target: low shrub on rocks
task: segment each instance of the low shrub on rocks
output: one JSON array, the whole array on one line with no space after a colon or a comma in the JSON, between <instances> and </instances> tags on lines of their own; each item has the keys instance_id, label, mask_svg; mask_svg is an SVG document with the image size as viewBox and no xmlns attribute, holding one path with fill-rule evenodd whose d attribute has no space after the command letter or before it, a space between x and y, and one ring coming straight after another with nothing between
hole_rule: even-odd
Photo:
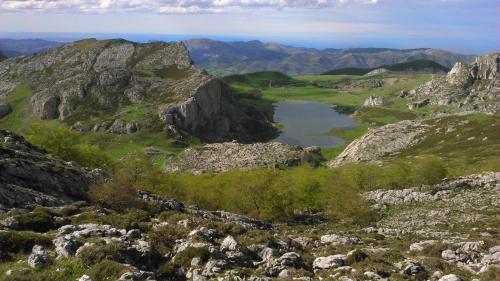
<instances>
[{"instance_id":1,"label":"low shrub on rocks","mask_svg":"<svg viewBox=\"0 0 500 281\"><path fill-rule=\"evenodd\" d=\"M117 280L121 275L127 271L127 268L123 265L115 261L107 259L95 264L88 269L87 274L92 278L90 279L98 281L111 280Z\"/></svg>"},{"instance_id":2,"label":"low shrub on rocks","mask_svg":"<svg viewBox=\"0 0 500 281\"><path fill-rule=\"evenodd\" d=\"M8 232L0 232L0 249L5 253L30 253L34 245L39 244L37 245L49 246L53 243L50 238L44 235L35 232L29 231L10 231Z\"/></svg>"},{"instance_id":3,"label":"low shrub on rocks","mask_svg":"<svg viewBox=\"0 0 500 281\"><path fill-rule=\"evenodd\" d=\"M83 248L79 253L79 257L82 262L86 266L92 266L106 260L116 261L118 262L122 261L123 257L123 253L125 250L124 245L118 242L112 242L108 244L98 244L91 246Z\"/></svg>"},{"instance_id":4,"label":"low shrub on rocks","mask_svg":"<svg viewBox=\"0 0 500 281\"><path fill-rule=\"evenodd\" d=\"M144 202L137 197L138 189L125 175L116 173L111 176L112 180L107 181L91 187L89 193L92 201L100 206L122 212L133 209L140 209L146 206Z\"/></svg>"},{"instance_id":5,"label":"low shrub on rocks","mask_svg":"<svg viewBox=\"0 0 500 281\"><path fill-rule=\"evenodd\" d=\"M208 248L208 247L189 247L184 250L176 255L175 258L175 264L180 266L189 267L193 258L200 258L201 262L204 263L207 261L210 255Z\"/></svg>"},{"instance_id":6,"label":"low shrub on rocks","mask_svg":"<svg viewBox=\"0 0 500 281\"><path fill-rule=\"evenodd\" d=\"M37 209L32 212L27 213L14 216L14 218L18 223L17 229L22 230L32 230L38 232L45 232L49 230L54 228L54 221L52 215L47 212L46 210L42 209Z\"/></svg>"},{"instance_id":7,"label":"low shrub on rocks","mask_svg":"<svg viewBox=\"0 0 500 281\"><path fill-rule=\"evenodd\" d=\"M186 229L177 225L173 225L167 224L168 225L163 225L155 227L154 226L152 230L149 234L149 241L154 249L163 256L171 253L173 249L176 244L176 240L181 239L186 237L188 233Z\"/></svg>"}]
</instances>

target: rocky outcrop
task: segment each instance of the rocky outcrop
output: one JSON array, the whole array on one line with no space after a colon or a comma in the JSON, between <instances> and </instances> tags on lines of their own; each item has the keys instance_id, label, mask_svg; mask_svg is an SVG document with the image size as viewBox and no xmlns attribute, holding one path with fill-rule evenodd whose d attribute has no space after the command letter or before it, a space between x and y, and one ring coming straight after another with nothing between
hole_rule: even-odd
<instances>
[{"instance_id":1,"label":"rocky outcrop","mask_svg":"<svg viewBox=\"0 0 500 281\"><path fill-rule=\"evenodd\" d=\"M123 122L121 116L129 113L119 111L129 105L141 105L141 114L152 123L159 119L167 126L173 126L205 139L214 141L238 139L246 141L254 140L253 135L247 132L248 127L265 125L259 129L270 130L269 121L247 123L248 115L233 102L231 94L225 89L223 83L193 66L189 53L183 43L174 43L154 42L142 44L121 40L110 40L98 41L93 38L76 42L35 55L16 58L0 63L0 97L8 96L19 85L27 86L34 92L31 101L33 114L42 119L61 119L72 125L78 121L82 123L79 127L90 130L95 127L104 127L101 120L120 128L105 128L108 132L129 133L137 128L127 128L115 122ZM137 116L131 113L126 120L130 123L138 123ZM251 121L262 116L252 116Z\"/></svg>"},{"instance_id":2,"label":"rocky outcrop","mask_svg":"<svg viewBox=\"0 0 500 281\"><path fill-rule=\"evenodd\" d=\"M223 172L236 169L245 170L260 168L273 168L297 166L303 163L308 163L315 164L317 160L321 157L319 148L314 147L302 149L298 146L273 142L267 143L242 144L234 142L226 143L209 144L199 148L189 148L180 153L177 157L166 161L165 171L170 172L190 172L195 174L199 174L205 172Z\"/></svg>"},{"instance_id":3,"label":"rocky outcrop","mask_svg":"<svg viewBox=\"0 0 500 281\"><path fill-rule=\"evenodd\" d=\"M52 206L61 205L72 200L85 199L87 195L88 186L97 180L102 172L96 170L92 171L82 168L72 163L63 161L52 157L42 150L34 146L27 142L21 137L4 130L0 130L0 209L13 207L32 208L38 206Z\"/></svg>"},{"instance_id":4,"label":"rocky outcrop","mask_svg":"<svg viewBox=\"0 0 500 281\"><path fill-rule=\"evenodd\" d=\"M369 130L366 134L354 141L335 159L329 162L327 166L334 167L350 163L372 161L376 160L384 156L389 156L394 155L403 149L415 145L420 141L420 137L426 132L429 126L420 121L412 120L407 120L396 123L387 125L377 128Z\"/></svg>"},{"instance_id":5,"label":"rocky outcrop","mask_svg":"<svg viewBox=\"0 0 500 281\"><path fill-rule=\"evenodd\" d=\"M498 112L500 109L500 83L499 79L500 67L500 53L494 53L477 58L472 64L467 64L457 63L445 77L440 77L432 80L416 88L409 92L411 99L418 102L420 106L414 106L415 102L410 103L410 109L414 109L420 107L428 105L447 106L452 106L467 111ZM420 101L426 101L424 104Z\"/></svg>"},{"instance_id":6,"label":"rocky outcrop","mask_svg":"<svg viewBox=\"0 0 500 281\"><path fill-rule=\"evenodd\" d=\"M381 106L385 104L384 98L380 96L369 96L365 101L363 105L366 106Z\"/></svg>"},{"instance_id":7,"label":"rocky outcrop","mask_svg":"<svg viewBox=\"0 0 500 281\"><path fill-rule=\"evenodd\" d=\"M362 76L366 77L370 77L386 73L387 71L388 73L388 70L384 68L378 68Z\"/></svg>"}]
</instances>

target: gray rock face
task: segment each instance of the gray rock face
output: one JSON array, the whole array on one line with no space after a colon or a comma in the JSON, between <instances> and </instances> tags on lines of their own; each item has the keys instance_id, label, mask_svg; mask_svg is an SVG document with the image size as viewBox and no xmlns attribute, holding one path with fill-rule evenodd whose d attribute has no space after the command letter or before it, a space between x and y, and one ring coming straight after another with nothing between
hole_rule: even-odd
<instances>
[{"instance_id":1,"label":"gray rock face","mask_svg":"<svg viewBox=\"0 0 500 281\"><path fill-rule=\"evenodd\" d=\"M298 146L291 145L274 142L268 143L243 144L233 142L229 143L219 143L206 145L201 148L189 148L180 153L175 159L171 159L165 166L166 172L190 172L195 174L199 174L205 172L222 172L237 169L246 170L265 167L274 168L282 166L296 166L302 163L307 162L314 164L315 161L320 155L318 150L309 148L303 149Z\"/></svg>"},{"instance_id":2,"label":"gray rock face","mask_svg":"<svg viewBox=\"0 0 500 281\"><path fill-rule=\"evenodd\" d=\"M139 129L136 125L137 120L129 120L129 124L112 117L123 107L135 104L142 104L144 108L148 108L148 117L150 121L160 119L167 125L173 125L192 134L211 140L237 139L252 138L240 121L249 116L240 111L220 81L193 66L189 53L183 43L173 43L155 42L142 44L121 40L110 40L98 41L93 38L76 42L35 55L16 58L0 63L0 97L6 97L19 85L27 86L33 91L32 104L33 114L42 119L63 119L72 124L78 121L88 121L86 125L89 129L102 124L87 120L89 116L98 116L111 123L105 129L113 133L130 133Z\"/></svg>"},{"instance_id":3,"label":"gray rock face","mask_svg":"<svg viewBox=\"0 0 500 281\"><path fill-rule=\"evenodd\" d=\"M494 53L477 58L472 64L465 64L457 63L446 76L434 79L416 88L409 92L411 99L415 101L427 101L424 103L420 102L418 103L412 102L410 108L412 109L424 106L428 104L445 106L450 105L466 111L498 112L500 109L500 82L498 79L500 71L500 53Z\"/></svg>"},{"instance_id":4,"label":"gray rock face","mask_svg":"<svg viewBox=\"0 0 500 281\"><path fill-rule=\"evenodd\" d=\"M73 200L86 199L88 187L97 180L96 171L87 170L70 163L54 158L48 155L42 150L33 146L21 137L4 130L0 130L0 208L7 208L17 207L30 208L37 206L55 206Z\"/></svg>"},{"instance_id":5,"label":"gray rock face","mask_svg":"<svg viewBox=\"0 0 500 281\"><path fill-rule=\"evenodd\" d=\"M370 77L382 74L388 72L388 70L384 68L380 68L376 69L362 76L369 77Z\"/></svg>"},{"instance_id":6,"label":"gray rock face","mask_svg":"<svg viewBox=\"0 0 500 281\"><path fill-rule=\"evenodd\" d=\"M414 121L407 120L396 123L387 125L377 128L369 130L365 135L354 141L335 159L327 164L331 167L334 167L355 162L360 162L373 161L383 156L388 156L396 154L403 149L414 145L419 142L419 137L423 135L429 126L419 121Z\"/></svg>"}]
</instances>

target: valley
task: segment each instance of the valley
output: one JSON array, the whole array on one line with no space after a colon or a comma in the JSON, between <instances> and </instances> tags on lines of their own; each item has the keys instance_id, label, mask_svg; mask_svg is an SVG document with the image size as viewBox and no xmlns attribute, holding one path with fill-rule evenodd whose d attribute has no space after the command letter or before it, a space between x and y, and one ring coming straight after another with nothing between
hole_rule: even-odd
<instances>
[{"instance_id":1,"label":"valley","mask_svg":"<svg viewBox=\"0 0 500 281\"><path fill-rule=\"evenodd\" d=\"M321 73L306 70L286 74L277 70L213 76L190 59L199 55L181 42L138 43L120 39L108 40L85 39L28 56L14 57L0 62L0 266L0 280L259 280L373 280L494 281L500 275L500 212L500 136L499 95L500 55L496 53L450 66L450 72L401 71L401 65L378 72L379 63L364 68L362 75ZM432 49L401 50L352 50L348 52L389 53L399 62L403 53L437 55ZM445 54L440 61L450 62L458 57ZM261 51L262 44L253 41L252 48ZM266 45L277 50L284 47Z\"/></svg>"}]
</instances>

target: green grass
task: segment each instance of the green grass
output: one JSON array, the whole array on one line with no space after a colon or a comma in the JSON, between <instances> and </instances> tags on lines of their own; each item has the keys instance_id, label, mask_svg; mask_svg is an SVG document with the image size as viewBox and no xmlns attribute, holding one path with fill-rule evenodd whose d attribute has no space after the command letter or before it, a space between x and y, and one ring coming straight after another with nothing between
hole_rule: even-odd
<instances>
[{"instance_id":1,"label":"green grass","mask_svg":"<svg viewBox=\"0 0 500 281\"><path fill-rule=\"evenodd\" d=\"M421 142L401 152L399 156L401 158L428 155L433 155L445 159L450 169L450 175L467 174L488 171L498 171L500 164L500 132L500 115L491 116L483 114L476 114L464 116L452 116L441 118L436 121L426 121L434 127L426 134ZM446 132L450 128L456 129L456 131Z\"/></svg>"},{"instance_id":2,"label":"green grass","mask_svg":"<svg viewBox=\"0 0 500 281\"><path fill-rule=\"evenodd\" d=\"M12 112L6 117L0 120L0 127L11 130L16 132L20 132L25 131L29 122L33 118L29 108L30 106L30 100L32 96L32 91L28 88L24 86L18 86L14 92L7 97L6 101L10 104L12 108Z\"/></svg>"}]
</instances>

